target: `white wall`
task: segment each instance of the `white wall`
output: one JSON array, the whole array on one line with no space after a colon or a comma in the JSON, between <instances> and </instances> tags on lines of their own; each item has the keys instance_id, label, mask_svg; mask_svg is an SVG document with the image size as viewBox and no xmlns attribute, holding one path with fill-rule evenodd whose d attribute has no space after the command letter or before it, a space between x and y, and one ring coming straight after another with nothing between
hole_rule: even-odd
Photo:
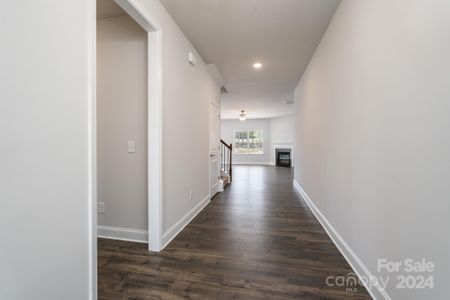
<instances>
[{"instance_id":1,"label":"white wall","mask_svg":"<svg viewBox=\"0 0 450 300\"><path fill-rule=\"evenodd\" d=\"M271 133L271 140L272 144L294 144L294 114L280 117L270 119Z\"/></svg>"},{"instance_id":2,"label":"white wall","mask_svg":"<svg viewBox=\"0 0 450 300\"><path fill-rule=\"evenodd\" d=\"M411 258L431 260L435 265L434 278L436 285L433 289L395 289L397 274L380 273L391 278L387 290L392 299L446 299L450 293L450 287L447 282L450 277L450 240L448 236L450 204L450 141L449 137L450 127L450 1L397 0L359 1L344 0L341 5L296 90L296 159L295 178L326 218L373 275L377 275L377 259L384 258L395 261Z\"/></svg>"},{"instance_id":3,"label":"white wall","mask_svg":"<svg viewBox=\"0 0 450 300\"><path fill-rule=\"evenodd\" d=\"M223 140L228 144L232 143L234 147L234 130L248 130L259 129L263 130L263 148L264 154L237 154L233 153L233 164L254 164L269 165L271 162L271 135L270 137L271 130L270 123L270 119L248 119L244 121L234 120L221 120L221 135Z\"/></svg>"},{"instance_id":4,"label":"white wall","mask_svg":"<svg viewBox=\"0 0 450 300\"><path fill-rule=\"evenodd\" d=\"M163 206L162 210L163 226L163 243L168 242L209 199L209 109L210 102L219 103L220 89L208 73L204 62L158 0L135 0L135 5L151 20L157 24L162 34L161 46L162 52L162 68L163 126L163 176L162 180L163 192ZM197 58L197 63L194 67L187 62L188 52L194 52ZM189 191L192 191L193 199L189 200ZM194 169L196 175L192 176Z\"/></svg>"},{"instance_id":5,"label":"white wall","mask_svg":"<svg viewBox=\"0 0 450 300\"><path fill-rule=\"evenodd\" d=\"M97 20L97 144L98 202L105 202L105 214L98 214L98 225L131 229L137 229L147 231L148 227L147 154L147 34L129 15L103 19ZM135 153L128 153L128 141L135 141Z\"/></svg>"},{"instance_id":6,"label":"white wall","mask_svg":"<svg viewBox=\"0 0 450 300\"><path fill-rule=\"evenodd\" d=\"M88 299L90 280L89 254L95 249L95 240L89 237L96 220L89 220L91 207L88 199L92 196L90 160L88 156L93 150L90 127L89 86L92 82L90 58L95 30L94 2L90 0L78 1L43 1L2 2L0 12L2 45L0 59L0 125L1 140L0 197L0 236L2 243L0 250L0 289L4 299ZM218 101L219 88L207 73L203 62L197 53L197 65L193 67L186 62L188 51L196 52L157 0L135 0L134 2L144 14L157 23L162 34L163 126L163 215L165 238L169 239L189 220L185 217L197 211L203 199L209 198L209 151L208 122L210 101ZM188 202L189 189L193 191L193 200ZM196 176L192 176L192 170L196 170Z\"/></svg>"},{"instance_id":7,"label":"white wall","mask_svg":"<svg viewBox=\"0 0 450 300\"><path fill-rule=\"evenodd\" d=\"M88 53L92 54L88 36L94 31L93 16L88 13L94 6L88 1L43 1L2 1L0 12L0 154L0 298L12 300L26 299L49 300L70 299L77 300L89 298L90 271L89 254L95 247L91 246L89 214L90 207L88 199L92 193L89 187L88 177L91 172L88 155L91 151L89 144L89 74Z\"/></svg>"}]
</instances>

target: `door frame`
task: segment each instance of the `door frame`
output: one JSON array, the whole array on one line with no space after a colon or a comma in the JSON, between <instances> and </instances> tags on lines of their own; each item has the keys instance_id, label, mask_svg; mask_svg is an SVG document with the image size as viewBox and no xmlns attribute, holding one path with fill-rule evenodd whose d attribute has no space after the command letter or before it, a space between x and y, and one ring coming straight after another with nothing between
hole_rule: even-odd
<instances>
[{"instance_id":1,"label":"door frame","mask_svg":"<svg viewBox=\"0 0 450 300\"><path fill-rule=\"evenodd\" d=\"M219 140L220 138L220 108L217 104L212 101L210 103L209 109L209 113L210 113L214 110L215 114L216 113L219 120L219 130L218 134ZM211 179L211 156L209 159L209 184L210 198L214 197L217 193L211 193L211 188L212 184ZM220 153L220 146L219 146L218 150L217 148L219 163L219 177L220 175L220 158L221 160ZM211 141L209 141L209 146L208 144L210 156L211 154ZM219 180L217 179L216 185L219 184ZM220 140L216 144L220 145ZM209 128L211 128L211 124L209 124ZM208 134L210 135L210 131ZM209 118L210 120L210 115Z\"/></svg>"},{"instance_id":2,"label":"door frame","mask_svg":"<svg viewBox=\"0 0 450 300\"><path fill-rule=\"evenodd\" d=\"M147 113L148 123L148 224L148 250L159 252L162 248L162 227L163 171L162 165L163 157L163 134L162 105L162 32L159 24L132 0L113 0L147 32L148 50L148 88L147 93L148 109ZM90 273L89 278L89 299L97 300L97 123L96 110L97 103L96 88L97 84L96 71L96 29L97 18L96 13L96 6L97 0L87 0L89 12L88 33L88 51L87 55L88 61L88 122L87 127L89 139L87 144L88 152L88 208L89 262Z\"/></svg>"}]
</instances>

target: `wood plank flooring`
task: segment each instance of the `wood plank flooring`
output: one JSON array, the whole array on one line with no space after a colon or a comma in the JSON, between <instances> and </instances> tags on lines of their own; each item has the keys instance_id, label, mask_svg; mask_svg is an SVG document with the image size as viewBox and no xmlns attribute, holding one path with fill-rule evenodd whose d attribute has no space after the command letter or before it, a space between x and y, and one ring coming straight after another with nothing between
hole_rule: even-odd
<instances>
[{"instance_id":1,"label":"wood plank flooring","mask_svg":"<svg viewBox=\"0 0 450 300\"><path fill-rule=\"evenodd\" d=\"M292 186L293 170L289 168L254 166L236 166L233 170L233 182L223 193L216 196L208 206L159 254L149 253L145 244L99 239L98 244L98 257L99 299L304 299L371 299L365 289L359 285L354 291L346 291L346 287L328 287L325 280L329 276L347 275L351 269L318 222Z\"/></svg>"}]
</instances>

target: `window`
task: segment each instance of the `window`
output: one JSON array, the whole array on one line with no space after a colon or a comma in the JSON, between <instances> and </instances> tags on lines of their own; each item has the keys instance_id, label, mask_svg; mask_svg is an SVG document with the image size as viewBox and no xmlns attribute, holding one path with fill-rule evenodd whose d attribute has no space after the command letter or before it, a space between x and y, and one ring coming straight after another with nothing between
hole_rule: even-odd
<instances>
[{"instance_id":1,"label":"window","mask_svg":"<svg viewBox=\"0 0 450 300\"><path fill-rule=\"evenodd\" d=\"M234 146L236 154L264 154L263 147L263 130L238 130L234 132Z\"/></svg>"}]
</instances>

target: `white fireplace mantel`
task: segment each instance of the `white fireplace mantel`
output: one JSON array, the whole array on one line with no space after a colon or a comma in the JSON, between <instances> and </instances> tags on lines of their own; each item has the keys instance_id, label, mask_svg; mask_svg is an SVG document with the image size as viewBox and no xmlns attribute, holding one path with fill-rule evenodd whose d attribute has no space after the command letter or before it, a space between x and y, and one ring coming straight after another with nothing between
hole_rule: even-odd
<instances>
[{"instance_id":1,"label":"white fireplace mantel","mask_svg":"<svg viewBox=\"0 0 450 300\"><path fill-rule=\"evenodd\" d=\"M280 143L278 144L273 144L272 147L273 148L272 155L272 165L275 166L276 164L276 149L287 149L291 150L291 167L294 167L294 145L291 143Z\"/></svg>"}]
</instances>

